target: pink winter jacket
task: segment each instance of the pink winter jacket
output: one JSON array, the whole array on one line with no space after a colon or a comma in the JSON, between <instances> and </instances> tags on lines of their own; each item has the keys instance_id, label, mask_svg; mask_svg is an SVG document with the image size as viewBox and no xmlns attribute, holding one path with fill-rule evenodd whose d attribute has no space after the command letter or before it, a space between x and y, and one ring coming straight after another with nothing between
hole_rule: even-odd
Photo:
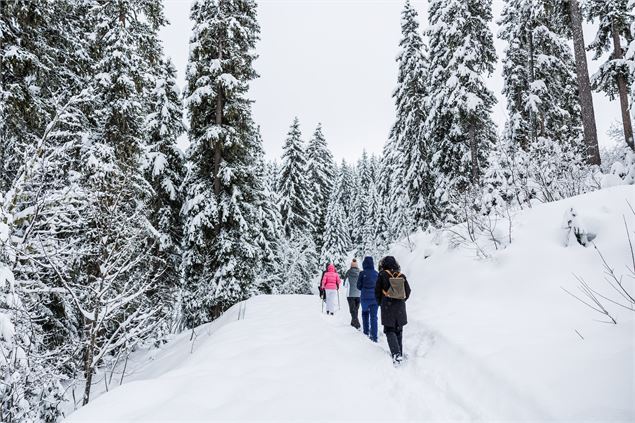
<instances>
[{"instance_id":1,"label":"pink winter jacket","mask_svg":"<svg viewBox=\"0 0 635 423\"><path fill-rule=\"evenodd\" d=\"M321 283L321 288L323 289L332 290L339 289L340 283L341 285L341 280L338 273L337 273L334 265L330 264L328 267L327 272L325 273Z\"/></svg>"}]
</instances>

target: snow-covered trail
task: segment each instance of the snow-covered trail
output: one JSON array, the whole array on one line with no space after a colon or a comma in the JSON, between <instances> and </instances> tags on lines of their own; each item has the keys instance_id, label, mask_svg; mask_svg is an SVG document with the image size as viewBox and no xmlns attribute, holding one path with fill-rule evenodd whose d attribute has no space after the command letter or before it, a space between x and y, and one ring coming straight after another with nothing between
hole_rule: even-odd
<instances>
[{"instance_id":1,"label":"snow-covered trail","mask_svg":"<svg viewBox=\"0 0 635 423\"><path fill-rule=\"evenodd\" d=\"M403 368L393 369L383 334L375 345L350 326L345 298L341 298L342 311L334 317L323 315L317 296L261 296L235 306L218 320L199 328L193 352L189 333L181 334L159 351L148 352L156 357L151 362L140 352L129 368L135 369L124 385L100 397L68 418L70 422L111 421L301 421L324 422L351 421L635 421L635 312L607 303L618 324L597 323L598 315L562 290L577 292L577 274L605 296L615 298L597 251L613 266L630 289L635 289L635 279L628 276L632 265L631 249L625 234L625 221L635 229L635 214L631 210L635 189L630 186L607 189L525 210L513 216L513 242L502 250L489 245L491 258L479 260L469 248L454 248L446 237L424 232L413 235L417 248L411 251L407 245L394 245L390 253L397 257L413 289L407 306L409 322L404 331L404 348L410 359ZM589 232L595 234L594 248L563 242L563 214L574 207ZM489 237L479 240L486 247Z\"/></svg>"},{"instance_id":2,"label":"snow-covered trail","mask_svg":"<svg viewBox=\"0 0 635 423\"><path fill-rule=\"evenodd\" d=\"M109 421L187 421L197 420L218 421L281 421L302 420L321 421L416 420L454 420L543 419L547 417L527 399L513 393L514 389L419 322L412 322L406 329L404 342L409 361L403 368L393 369L383 335L376 345L350 326L344 297L341 312L333 318L321 313L319 300L313 296L260 296L233 308L220 320L201 328L192 354L188 334L183 334L166 348L149 367L138 374L144 379L132 381L102 396L70 417L68 422Z\"/></svg>"}]
</instances>

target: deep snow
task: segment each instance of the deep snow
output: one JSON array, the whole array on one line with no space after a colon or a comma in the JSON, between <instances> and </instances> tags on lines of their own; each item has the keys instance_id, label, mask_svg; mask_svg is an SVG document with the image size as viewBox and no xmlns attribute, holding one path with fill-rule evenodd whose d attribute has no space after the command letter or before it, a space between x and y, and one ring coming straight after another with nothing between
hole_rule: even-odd
<instances>
[{"instance_id":1,"label":"deep snow","mask_svg":"<svg viewBox=\"0 0 635 423\"><path fill-rule=\"evenodd\" d=\"M574 244L563 246L562 215L573 206L589 231L598 235L594 242L618 273L626 275L630 254L622 220L625 215L633 232L635 220L626 200L635 206L635 186L616 187L523 211L513 218L512 244L498 252L483 238L480 245L492 254L488 259L477 258L471 249L449 247L446 236L419 234L411 238L417 246L412 253L405 245L392 249L414 289L408 307L410 324L405 328L404 346L410 360L400 370L392 367L383 335L377 346L349 326L345 298L341 298L342 309L334 318L321 314L319 298L312 296L257 297L232 308L221 319L197 329L193 352L189 332L180 335L164 348L136 360L128 383L102 396L69 417L68 422L109 421L343 421L554 420L635 421L635 312L608 305L618 321L616 326L595 321L601 317L565 293L562 287L575 292L577 274L603 293L610 293L602 282L603 272L597 251ZM626 285L635 288L635 280L625 279Z\"/></svg>"}]
</instances>

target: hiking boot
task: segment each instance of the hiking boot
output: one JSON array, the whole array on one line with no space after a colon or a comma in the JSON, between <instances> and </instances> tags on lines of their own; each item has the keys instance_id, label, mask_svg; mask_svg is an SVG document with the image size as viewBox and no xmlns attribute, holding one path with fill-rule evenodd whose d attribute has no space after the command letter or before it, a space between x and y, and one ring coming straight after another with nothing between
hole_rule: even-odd
<instances>
[{"instance_id":1,"label":"hiking boot","mask_svg":"<svg viewBox=\"0 0 635 423\"><path fill-rule=\"evenodd\" d=\"M393 355L393 365L396 367L400 367L403 363L404 360L402 355L398 354L394 354L396 355Z\"/></svg>"}]
</instances>

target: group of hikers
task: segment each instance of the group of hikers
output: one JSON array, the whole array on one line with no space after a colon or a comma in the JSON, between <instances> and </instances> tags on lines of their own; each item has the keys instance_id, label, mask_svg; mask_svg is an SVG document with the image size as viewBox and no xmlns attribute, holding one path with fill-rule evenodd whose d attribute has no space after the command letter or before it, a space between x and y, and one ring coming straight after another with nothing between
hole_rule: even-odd
<instances>
[{"instance_id":1,"label":"group of hikers","mask_svg":"<svg viewBox=\"0 0 635 423\"><path fill-rule=\"evenodd\" d=\"M348 288L347 299L351 317L351 325L360 330L374 342L378 342L378 309L381 309L381 320L390 350L394 364L399 366L403 361L403 328L407 323L406 300L410 297L411 290L406 276L401 273L399 264L393 256L384 257L378 264L378 270L375 269L373 257L368 256L363 259L361 271L359 268L357 260L353 259L350 267L342 279L337 271L334 264L330 263L323 274L319 288L321 297L326 304L326 315L334 315L339 298L338 291L341 285ZM358 316L360 305L362 310L362 324L360 324Z\"/></svg>"}]
</instances>

